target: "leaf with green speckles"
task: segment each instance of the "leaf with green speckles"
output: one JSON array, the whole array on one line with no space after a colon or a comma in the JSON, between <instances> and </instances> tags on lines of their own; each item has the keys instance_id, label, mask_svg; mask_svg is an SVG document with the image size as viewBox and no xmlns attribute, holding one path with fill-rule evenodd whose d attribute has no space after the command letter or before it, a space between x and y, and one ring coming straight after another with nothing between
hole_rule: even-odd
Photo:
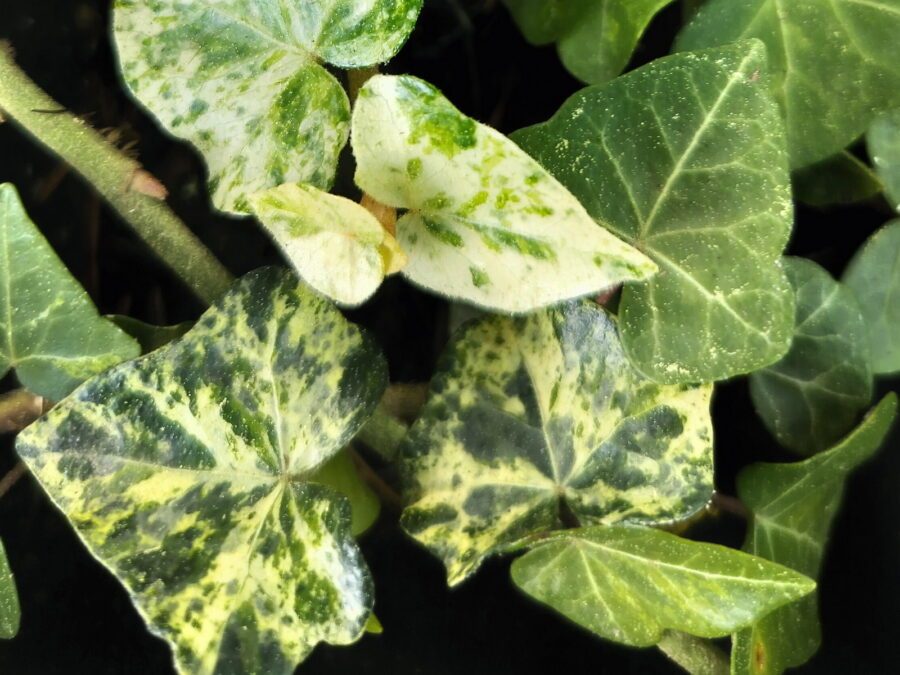
<instances>
[{"instance_id":1,"label":"leaf with green speckles","mask_svg":"<svg viewBox=\"0 0 900 675\"><path fill-rule=\"evenodd\" d=\"M748 38L759 38L767 45L770 61L771 85L785 115L792 167L800 168L833 155L863 135L877 112L900 106L900 0L708 0L678 37L677 49L690 50L721 45Z\"/></svg>"},{"instance_id":2,"label":"leaf with green speckles","mask_svg":"<svg viewBox=\"0 0 900 675\"><path fill-rule=\"evenodd\" d=\"M641 36L655 15L673 0L594 0L590 2L573 2L569 0L503 0L529 43L540 45L556 42L561 60L569 71L584 82L599 83L612 79L625 69Z\"/></svg>"},{"instance_id":3,"label":"leaf with green speckles","mask_svg":"<svg viewBox=\"0 0 900 675\"><path fill-rule=\"evenodd\" d=\"M783 126L775 103L765 85L765 50L759 41L750 41L720 49L665 57L602 86L588 87L568 100L549 122L516 132L513 137L577 196L595 219L656 261L661 271L646 283L627 283L623 291L619 311L625 349L638 368L657 381L671 383L718 380L756 370L782 358L789 346L793 327L793 295L779 261L792 227L793 214Z\"/></svg>"},{"instance_id":4,"label":"leaf with green speckles","mask_svg":"<svg viewBox=\"0 0 900 675\"><path fill-rule=\"evenodd\" d=\"M843 277L843 283L853 291L858 299L866 326L869 344L872 370L876 374L886 374L900 371L900 278L900 219L888 224L868 239L851 261Z\"/></svg>"},{"instance_id":5,"label":"leaf with green speckles","mask_svg":"<svg viewBox=\"0 0 900 675\"><path fill-rule=\"evenodd\" d=\"M870 364L868 336L860 307L853 292L813 262L800 258L786 258L785 268L796 296L795 332L790 351L781 361L750 375L750 389L754 404L767 427L783 446L806 455L828 448L855 426L862 410L869 405L873 391L873 379Z\"/></svg>"},{"instance_id":6,"label":"leaf with green speckles","mask_svg":"<svg viewBox=\"0 0 900 675\"><path fill-rule=\"evenodd\" d=\"M842 151L836 155L796 171L792 177L795 197L803 203L819 208L840 205L854 204L878 195L884 188L882 182L872 168L847 151Z\"/></svg>"},{"instance_id":7,"label":"leaf with green speckles","mask_svg":"<svg viewBox=\"0 0 900 675\"><path fill-rule=\"evenodd\" d=\"M100 317L89 296L72 276L27 215L14 186L8 183L0 185L0 322L0 378L15 367L17 377L23 386L34 393L52 400L60 400L86 379L122 361L138 356L139 344L107 320Z\"/></svg>"},{"instance_id":8,"label":"leaf with green speckles","mask_svg":"<svg viewBox=\"0 0 900 675\"><path fill-rule=\"evenodd\" d=\"M20 609L14 579L8 563L2 541L0 541L0 639L12 639L18 633L20 621Z\"/></svg>"},{"instance_id":9,"label":"leaf with green speckles","mask_svg":"<svg viewBox=\"0 0 900 675\"><path fill-rule=\"evenodd\" d=\"M326 189L331 184L339 155L347 140L351 107L342 86L318 61L351 68L385 62L399 49L414 25L423 0L193 0L116 0L114 15L114 31L120 66L129 88L171 134L191 142L203 154L209 169L209 183L214 205L225 212L247 213L247 195L288 182L307 183Z\"/></svg>"},{"instance_id":10,"label":"leaf with green speckles","mask_svg":"<svg viewBox=\"0 0 900 675\"><path fill-rule=\"evenodd\" d=\"M890 393L858 428L832 449L802 462L786 464L755 464L742 471L738 478L738 494L753 515L744 548L748 552L790 567L812 578L817 578L832 521L840 506L845 481L850 473L874 455L883 442L895 419L897 407L896 395ZM732 656L732 674L737 675L775 675L804 663L817 651L820 640L817 603L814 595L775 611L736 636Z\"/></svg>"},{"instance_id":11,"label":"leaf with green speckles","mask_svg":"<svg viewBox=\"0 0 900 675\"><path fill-rule=\"evenodd\" d=\"M900 108L883 114L876 118L869 129L867 137L868 152L883 183L885 195L893 209L900 212Z\"/></svg>"},{"instance_id":12,"label":"leaf with green speckles","mask_svg":"<svg viewBox=\"0 0 900 675\"><path fill-rule=\"evenodd\" d=\"M623 352L613 319L593 302L584 301L518 318L491 317L469 324L449 347L432 382L429 399L401 448L411 506L402 514L402 526L446 563L450 585L464 580L488 556L516 548L531 537L545 533L575 519L584 524L632 523L659 524L685 519L704 507L713 492L712 430L709 409L712 386L660 386L634 371Z\"/></svg>"},{"instance_id":13,"label":"leaf with green speckles","mask_svg":"<svg viewBox=\"0 0 900 675\"><path fill-rule=\"evenodd\" d=\"M505 136L461 114L436 88L414 77L375 76L361 89L353 117L352 143L358 164L356 179L361 188L383 204L411 210L397 224L398 241L410 260L403 274L414 283L445 295L504 312L523 312L608 288L624 281L648 278L657 268L648 258L595 224L575 197Z\"/></svg>"},{"instance_id":14,"label":"leaf with green speckles","mask_svg":"<svg viewBox=\"0 0 900 675\"><path fill-rule=\"evenodd\" d=\"M597 527L560 533L513 562L511 573L514 583L531 596L602 637L632 646L645 647L658 643L667 628L706 638L725 636L780 607L814 591L814 581L786 567L726 547L687 540L665 532L643 527Z\"/></svg>"},{"instance_id":15,"label":"leaf with green speckles","mask_svg":"<svg viewBox=\"0 0 900 675\"><path fill-rule=\"evenodd\" d=\"M317 643L349 644L363 633L373 604L370 575L351 534L351 505L316 472L344 446L372 413L387 383L386 365L374 342L346 321L332 305L301 285L289 271L269 267L244 277L183 337L146 356L117 367L88 382L17 438L17 451L93 553L123 582L152 631L170 642L178 669L184 673L289 674Z\"/></svg>"},{"instance_id":16,"label":"leaf with green speckles","mask_svg":"<svg viewBox=\"0 0 900 675\"><path fill-rule=\"evenodd\" d=\"M312 187L287 184L249 197L249 202L254 212L297 271L314 289L345 306L359 306L372 295L386 276L399 270L406 262L406 257L395 239L366 208L351 200L324 192Z\"/></svg>"}]
</instances>

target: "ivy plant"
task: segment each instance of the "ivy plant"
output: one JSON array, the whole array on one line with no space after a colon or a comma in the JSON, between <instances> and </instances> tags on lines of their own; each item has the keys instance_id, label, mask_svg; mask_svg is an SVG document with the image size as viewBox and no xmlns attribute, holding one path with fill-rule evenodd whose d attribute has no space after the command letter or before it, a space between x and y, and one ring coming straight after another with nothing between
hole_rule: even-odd
<instances>
[{"instance_id":1,"label":"ivy plant","mask_svg":"<svg viewBox=\"0 0 900 675\"><path fill-rule=\"evenodd\" d=\"M441 588L471 589L478 574L535 605L534 621L568 620L575 630L627 647L656 647L689 673L777 674L811 660L823 642L817 602L833 590L823 568L833 524L852 473L885 445L898 411L892 375L900 370L900 221L884 223L900 204L900 0L712 0L676 3L671 0L509 0L482 8L536 46L555 44L543 57L584 83L527 81L527 107L498 105L491 120L415 71L422 48L444 50L424 26L432 9L421 0L115 0L110 41L124 93L157 124L154 139L204 160L206 192L153 175L134 150L68 112L17 68L13 51L0 46L0 113L58 156L100 194L195 298L167 297L183 309L150 324L129 290L115 303L94 283L91 297L58 257L43 202L54 189L0 183L0 374L13 390L0 395L0 431L17 434L13 451L0 453L0 509L17 508L6 492L31 489L34 503L52 504L82 556L112 573L148 632L162 639L172 671L185 674L289 675L323 644L347 646L369 633L403 630L388 602L374 614L378 582L362 552L389 545L375 572L405 554L396 532L444 563ZM40 597L30 597L41 526L24 536L4 516L0 553L0 656L38 634ZM856 231L858 251L814 228L837 208L874 214L881 228ZM220 218L214 232L182 222L184 199L207 199ZM669 29L673 54L651 59L655 31ZM426 672L427 666L394 660L391 672ZM755 446L750 457L738 453L745 432ZM212 251L235 264L236 279ZM424 351L426 368L408 364ZM497 63L514 57L497 47Z\"/></svg>"}]
</instances>

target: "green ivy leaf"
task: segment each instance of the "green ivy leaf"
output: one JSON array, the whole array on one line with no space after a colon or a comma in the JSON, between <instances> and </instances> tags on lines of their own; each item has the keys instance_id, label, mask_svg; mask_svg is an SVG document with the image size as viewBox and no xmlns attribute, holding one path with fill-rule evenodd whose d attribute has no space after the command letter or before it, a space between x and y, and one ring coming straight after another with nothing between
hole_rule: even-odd
<instances>
[{"instance_id":1,"label":"green ivy leaf","mask_svg":"<svg viewBox=\"0 0 900 675\"><path fill-rule=\"evenodd\" d=\"M513 549L529 537L559 527L567 518L590 524L629 522L657 524L686 518L704 507L712 493L712 430L709 412L711 386L660 386L635 372L624 354L612 319L596 304L585 301L519 318L490 317L468 325L449 347L432 382L429 400L400 449L409 478L410 505L401 517L403 527L445 562L451 586L471 575L487 556Z\"/></svg>"},{"instance_id":2,"label":"green ivy leaf","mask_svg":"<svg viewBox=\"0 0 900 675\"><path fill-rule=\"evenodd\" d=\"M900 44L896 37L900 31L900 0L708 0L684 30L676 43L679 50L691 50L720 45L752 37L761 39L768 47L773 88L784 112L792 166L799 168L829 157L850 144L864 133L877 112L900 105Z\"/></svg>"},{"instance_id":3,"label":"green ivy leaf","mask_svg":"<svg viewBox=\"0 0 900 675\"><path fill-rule=\"evenodd\" d=\"M900 370L900 333L897 329L900 324L900 277L895 273L900 267L900 220L888 224L872 236L855 255L844 274L843 281L855 294L860 304L867 329L872 369L875 374L887 374Z\"/></svg>"},{"instance_id":4,"label":"green ivy leaf","mask_svg":"<svg viewBox=\"0 0 900 675\"><path fill-rule=\"evenodd\" d=\"M386 366L374 342L347 323L335 308L300 285L288 271L270 268L249 274L211 308L185 336L142 358L117 367L90 381L17 438L17 450L91 550L124 583L151 629L171 643L177 667L184 673L289 674L319 641L346 645L361 636L372 607L371 579L350 532L351 514L347 499L316 481L314 472L345 445L370 415L386 385Z\"/></svg>"},{"instance_id":5,"label":"green ivy leaf","mask_svg":"<svg viewBox=\"0 0 900 675\"><path fill-rule=\"evenodd\" d=\"M349 450L345 449L335 455L312 474L311 481L329 487L343 495L349 500L352 513L351 530L354 536L362 534L374 524L380 513L381 505L377 496L360 476Z\"/></svg>"},{"instance_id":6,"label":"green ivy leaf","mask_svg":"<svg viewBox=\"0 0 900 675\"><path fill-rule=\"evenodd\" d=\"M570 98L550 121L518 132L512 137L579 197L594 218L653 259L661 270L649 283L626 283L620 306L622 337L628 354L641 371L662 383L712 381L750 372L778 360L789 348L793 322L793 298L779 260L791 229L793 214L782 124L776 106L765 86L765 49L757 40L714 50L663 58L605 85L588 88Z\"/></svg>"},{"instance_id":7,"label":"green ivy leaf","mask_svg":"<svg viewBox=\"0 0 900 675\"><path fill-rule=\"evenodd\" d=\"M817 264L801 258L786 258L785 268L796 296L795 333L790 351L780 362L750 374L750 391L756 408L767 427L783 446L807 455L829 447L855 425L862 410L870 404L873 390L867 331L860 307L853 292L833 278Z\"/></svg>"},{"instance_id":8,"label":"green ivy leaf","mask_svg":"<svg viewBox=\"0 0 900 675\"><path fill-rule=\"evenodd\" d=\"M797 199L808 205L821 208L836 205L844 205L858 203L881 193L884 188L882 182L871 167L858 159L850 152L843 151L831 157L796 171L793 176L794 193Z\"/></svg>"},{"instance_id":9,"label":"green ivy leaf","mask_svg":"<svg viewBox=\"0 0 900 675\"><path fill-rule=\"evenodd\" d=\"M396 240L366 208L351 200L324 192L312 187L289 184L250 196L249 201L254 212L304 280L316 290L343 305L359 306L374 293L386 275L395 272L405 264L406 258Z\"/></svg>"},{"instance_id":10,"label":"green ivy leaf","mask_svg":"<svg viewBox=\"0 0 900 675\"><path fill-rule=\"evenodd\" d=\"M109 315L105 317L139 342L142 355L155 350L182 336L194 325L192 321L187 321L172 325L162 326L153 325L125 315Z\"/></svg>"},{"instance_id":11,"label":"green ivy leaf","mask_svg":"<svg viewBox=\"0 0 900 675\"><path fill-rule=\"evenodd\" d=\"M340 152L347 140L351 107L341 84L318 61L345 67L366 66L386 61L399 49L414 25L423 0L193 0L116 0L114 16L114 32L121 68L129 88L171 134L190 141L204 155L210 172L209 185L215 207L228 212L247 213L246 195L288 182L309 183L322 188L330 186Z\"/></svg>"},{"instance_id":12,"label":"green ivy leaf","mask_svg":"<svg viewBox=\"0 0 900 675\"><path fill-rule=\"evenodd\" d=\"M876 118L869 129L867 137L868 152L883 183L885 194L892 207L900 213L900 108L883 114Z\"/></svg>"},{"instance_id":13,"label":"green ivy leaf","mask_svg":"<svg viewBox=\"0 0 900 675\"><path fill-rule=\"evenodd\" d=\"M562 63L574 75L586 83L602 83L615 77L626 68L641 36L655 15L673 0L596 0L592 2L573 2L569 0L504 0L517 24L530 42L538 45L556 42Z\"/></svg>"},{"instance_id":14,"label":"green ivy leaf","mask_svg":"<svg viewBox=\"0 0 900 675\"><path fill-rule=\"evenodd\" d=\"M632 646L646 647L658 643L668 628L707 638L726 636L777 608L813 592L816 583L790 569L723 546L690 541L662 531L639 527L599 527L562 532L512 563L512 581L526 593L602 637Z\"/></svg>"},{"instance_id":15,"label":"green ivy leaf","mask_svg":"<svg viewBox=\"0 0 900 675\"><path fill-rule=\"evenodd\" d=\"M413 77L375 76L361 89L353 117L353 147L358 164L357 185L380 202L411 211L397 222L398 239L410 262L402 273L413 282L436 292L506 312L522 312L598 291L627 280L648 278L657 268L648 258L595 224L575 198L532 159L500 133L463 115L433 86Z\"/></svg>"},{"instance_id":16,"label":"green ivy leaf","mask_svg":"<svg viewBox=\"0 0 900 675\"><path fill-rule=\"evenodd\" d=\"M13 367L22 385L34 393L55 401L62 399L84 380L122 361L139 355L139 345L109 321L100 317L89 296L72 276L27 215L14 186L0 183L0 301L0 378Z\"/></svg>"},{"instance_id":17,"label":"green ivy leaf","mask_svg":"<svg viewBox=\"0 0 900 675\"><path fill-rule=\"evenodd\" d=\"M0 540L0 639L12 639L18 633L20 621L20 608L14 580L2 542Z\"/></svg>"},{"instance_id":18,"label":"green ivy leaf","mask_svg":"<svg viewBox=\"0 0 900 675\"><path fill-rule=\"evenodd\" d=\"M738 476L738 494L754 515L744 548L749 552L788 566L812 578L818 575L832 520L839 508L846 478L855 469L873 455L881 445L896 417L897 395L889 394L858 428L834 448L802 462L790 464L753 464ZM774 675L805 663L817 650L821 641L816 598L811 596L774 612L736 636L732 659L732 672L736 675Z\"/></svg>"}]
</instances>

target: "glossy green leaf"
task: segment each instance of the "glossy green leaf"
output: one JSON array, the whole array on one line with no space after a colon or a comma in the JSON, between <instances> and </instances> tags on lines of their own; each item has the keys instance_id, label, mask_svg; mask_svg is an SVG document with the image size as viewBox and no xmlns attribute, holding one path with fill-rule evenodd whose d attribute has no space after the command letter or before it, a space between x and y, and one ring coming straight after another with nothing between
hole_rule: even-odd
<instances>
[{"instance_id":1,"label":"glossy green leaf","mask_svg":"<svg viewBox=\"0 0 900 675\"><path fill-rule=\"evenodd\" d=\"M183 337L143 358L119 366L88 382L17 438L17 450L92 552L122 580L151 629L171 644L181 673L289 674L317 643L350 644L362 634L372 607L372 581L352 537L350 504L334 490L315 481L315 471L347 443L375 407L386 384L386 366L375 344L285 270L267 267L243 278Z\"/></svg>"},{"instance_id":2,"label":"glossy green leaf","mask_svg":"<svg viewBox=\"0 0 900 675\"><path fill-rule=\"evenodd\" d=\"M708 0L678 38L677 49L690 50L721 45L748 38L760 38L768 47L773 88L785 114L792 166L802 167L833 155L861 136L879 111L900 106L900 0Z\"/></svg>"},{"instance_id":3,"label":"glossy green leaf","mask_svg":"<svg viewBox=\"0 0 900 675\"><path fill-rule=\"evenodd\" d=\"M89 296L72 276L27 215L15 189L11 184L1 184L0 189L0 378L15 367L17 377L23 386L34 393L52 400L61 400L84 380L124 360L135 357L140 353L138 344L109 321L100 317Z\"/></svg>"},{"instance_id":4,"label":"glossy green leaf","mask_svg":"<svg viewBox=\"0 0 900 675\"><path fill-rule=\"evenodd\" d=\"M877 196L883 189L883 184L872 168L847 151L843 151L831 157L796 171L793 176L794 193L797 199L806 204L817 207L852 204Z\"/></svg>"},{"instance_id":5,"label":"glossy green leaf","mask_svg":"<svg viewBox=\"0 0 900 675\"><path fill-rule=\"evenodd\" d=\"M125 315L109 315L105 317L115 324L139 343L142 355L157 349L182 336L193 326L193 322L187 321L172 325L161 326L153 325Z\"/></svg>"},{"instance_id":6,"label":"glossy green leaf","mask_svg":"<svg viewBox=\"0 0 900 675\"><path fill-rule=\"evenodd\" d=\"M20 621L20 608L13 576L8 563L2 541L0 541L0 639L12 639L18 633Z\"/></svg>"},{"instance_id":7,"label":"glossy green leaf","mask_svg":"<svg viewBox=\"0 0 900 675\"><path fill-rule=\"evenodd\" d=\"M660 386L634 371L623 352L613 319L593 302L584 301L520 318L487 318L471 324L460 333L444 355L425 406L400 449L409 478L410 505L402 515L402 526L446 563L450 585L471 575L485 557L512 549L531 536L552 530L574 519L584 524L627 522L658 524L686 518L705 506L712 494L712 430L709 412L711 386Z\"/></svg>"},{"instance_id":8,"label":"glossy green leaf","mask_svg":"<svg viewBox=\"0 0 900 675\"><path fill-rule=\"evenodd\" d=\"M776 609L814 591L815 582L787 568L726 547L687 540L662 531L640 527L599 527L560 533L513 562L511 573L514 583L531 596L602 637L629 645L643 647L657 644L667 628L706 638L725 636Z\"/></svg>"},{"instance_id":9,"label":"glossy green leaf","mask_svg":"<svg viewBox=\"0 0 900 675\"><path fill-rule=\"evenodd\" d=\"M894 373L900 369L900 280L900 221L893 221L874 234L855 255L844 274L843 281L855 294L860 304L867 329L872 367L874 374Z\"/></svg>"},{"instance_id":10,"label":"glossy green leaf","mask_svg":"<svg viewBox=\"0 0 900 675\"><path fill-rule=\"evenodd\" d=\"M352 457L350 450L345 449L335 455L312 474L311 480L331 488L343 495L349 500L352 512L351 530L354 536L362 534L374 524L380 513L381 504L377 496L360 476Z\"/></svg>"},{"instance_id":11,"label":"glossy green leaf","mask_svg":"<svg viewBox=\"0 0 900 675\"><path fill-rule=\"evenodd\" d=\"M359 306L374 293L387 274L395 272L405 264L406 259L396 240L366 208L351 200L324 192L312 187L287 184L249 197L252 209L299 274L316 290L343 305Z\"/></svg>"},{"instance_id":12,"label":"glossy green leaf","mask_svg":"<svg viewBox=\"0 0 900 675\"><path fill-rule=\"evenodd\" d=\"M818 576L831 523L840 506L845 480L854 469L874 455L884 440L896 416L897 398L892 393L882 401L856 430L832 449L805 461L791 464L755 464L744 470L738 477L738 494L754 515L744 548L749 552L788 566L812 578ZM736 635L732 659L732 672L736 675L775 675L805 662L816 652L821 641L816 598L812 596L781 609L762 619L751 628Z\"/></svg>"},{"instance_id":13,"label":"glossy green leaf","mask_svg":"<svg viewBox=\"0 0 900 675\"><path fill-rule=\"evenodd\" d=\"M869 154L884 185L885 195L893 208L900 213L900 109L895 109L876 118L869 129L867 140Z\"/></svg>"},{"instance_id":14,"label":"glossy green leaf","mask_svg":"<svg viewBox=\"0 0 900 675\"><path fill-rule=\"evenodd\" d=\"M414 283L442 294L506 312L523 312L610 287L623 281L648 278L657 268L646 256L597 226L574 197L532 159L500 133L463 115L432 86L414 77L375 76L361 89L353 117L353 146L358 165L356 181L363 190L384 204L411 210L397 223L397 237L410 262L402 273Z\"/></svg>"},{"instance_id":15,"label":"glossy green leaf","mask_svg":"<svg viewBox=\"0 0 900 675\"><path fill-rule=\"evenodd\" d=\"M623 340L631 360L647 375L661 382L713 381L752 371L778 360L788 350L793 324L793 297L779 260L789 236L793 214L783 129L776 106L765 86L765 50L760 42L750 41L720 49L663 58L605 85L587 88L569 99L549 122L520 131L512 136L581 200L593 218L654 259L661 271L647 283L626 283L620 306Z\"/></svg>"},{"instance_id":16,"label":"glossy green leaf","mask_svg":"<svg viewBox=\"0 0 900 675\"><path fill-rule=\"evenodd\" d=\"M860 307L853 292L833 278L817 264L801 258L786 258L785 267L796 297L795 333L790 351L780 362L750 374L750 389L754 404L767 427L783 446L804 454L810 454L829 447L856 425L860 412L870 404L873 389L867 330Z\"/></svg>"},{"instance_id":17,"label":"glossy green leaf","mask_svg":"<svg viewBox=\"0 0 900 675\"><path fill-rule=\"evenodd\" d=\"M673 0L599 0L576 2L569 0L503 0L528 40L535 44L557 43L559 54L566 68L575 76L587 83L600 83L612 79L625 69L641 36L654 16Z\"/></svg>"},{"instance_id":18,"label":"glossy green leaf","mask_svg":"<svg viewBox=\"0 0 900 675\"><path fill-rule=\"evenodd\" d=\"M367 66L385 61L399 49L414 25L423 0L193 0L115 0L114 30L121 70L130 89L170 133L191 142L205 157L209 170L209 185L215 207L231 212L247 212L246 195L288 182L308 183L324 188L331 184L339 154L347 139L351 107L342 86L318 61L345 67Z\"/></svg>"}]
</instances>

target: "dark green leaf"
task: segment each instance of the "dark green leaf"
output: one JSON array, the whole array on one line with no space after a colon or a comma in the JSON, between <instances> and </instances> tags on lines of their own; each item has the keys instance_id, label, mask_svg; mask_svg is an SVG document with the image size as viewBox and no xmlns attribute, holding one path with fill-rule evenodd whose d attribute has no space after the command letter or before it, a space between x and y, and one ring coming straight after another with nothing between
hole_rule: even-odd
<instances>
[{"instance_id":1,"label":"dark green leaf","mask_svg":"<svg viewBox=\"0 0 900 675\"><path fill-rule=\"evenodd\" d=\"M793 177L794 195L802 202L815 207L822 207L851 204L868 199L880 193L883 189L882 182L872 169L849 152L843 151L836 155L796 171Z\"/></svg>"},{"instance_id":2,"label":"dark green leaf","mask_svg":"<svg viewBox=\"0 0 900 675\"><path fill-rule=\"evenodd\" d=\"M881 115L875 119L868 132L867 141L869 154L876 169L884 184L885 195L893 208L900 213L900 108Z\"/></svg>"},{"instance_id":3,"label":"dark green leaf","mask_svg":"<svg viewBox=\"0 0 900 675\"><path fill-rule=\"evenodd\" d=\"M167 326L156 326L125 315L108 315L107 318L132 337L140 344L142 354L146 354L157 349L182 336L193 326L193 322L189 321Z\"/></svg>"},{"instance_id":4,"label":"dark green leaf","mask_svg":"<svg viewBox=\"0 0 900 675\"><path fill-rule=\"evenodd\" d=\"M20 609L14 579L8 563L2 541L0 541L0 639L11 639L18 633L20 621Z\"/></svg>"}]
</instances>

